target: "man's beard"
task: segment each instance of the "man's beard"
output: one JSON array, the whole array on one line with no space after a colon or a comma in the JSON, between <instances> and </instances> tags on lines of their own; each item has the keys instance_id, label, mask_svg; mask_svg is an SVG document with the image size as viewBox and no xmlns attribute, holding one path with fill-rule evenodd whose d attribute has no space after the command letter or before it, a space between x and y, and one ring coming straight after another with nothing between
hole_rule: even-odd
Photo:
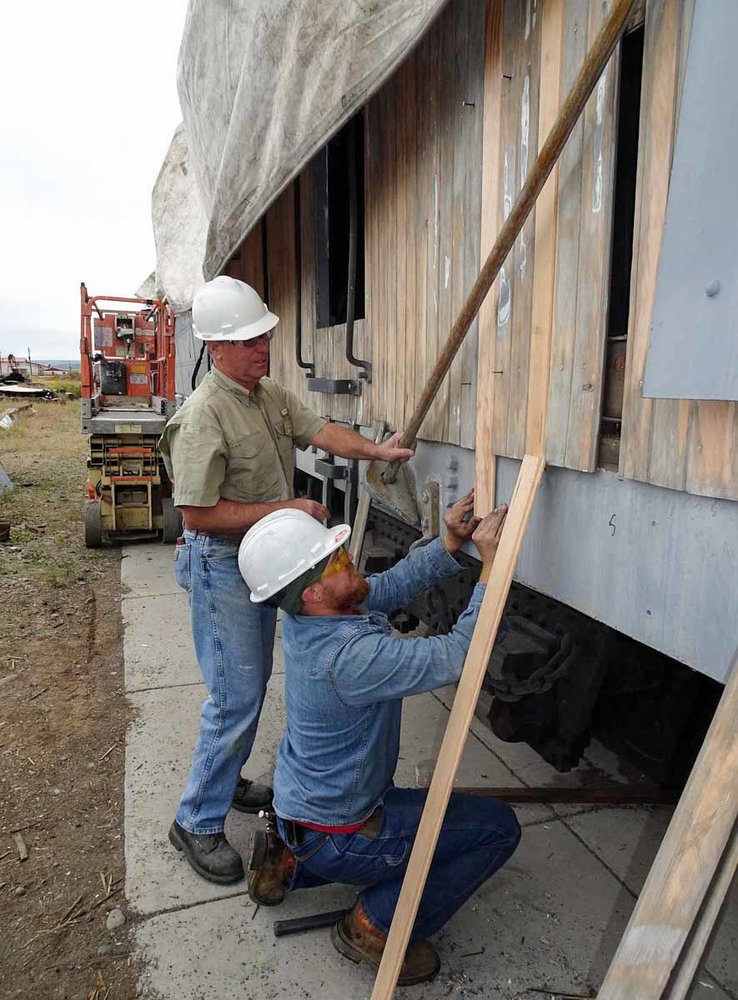
<instances>
[{"instance_id":1,"label":"man's beard","mask_svg":"<svg viewBox=\"0 0 738 1000\"><path fill-rule=\"evenodd\" d=\"M359 604L363 602L369 593L370 587L367 580L363 577L358 575L351 588L347 590L338 603L337 608L345 611L349 611Z\"/></svg>"}]
</instances>

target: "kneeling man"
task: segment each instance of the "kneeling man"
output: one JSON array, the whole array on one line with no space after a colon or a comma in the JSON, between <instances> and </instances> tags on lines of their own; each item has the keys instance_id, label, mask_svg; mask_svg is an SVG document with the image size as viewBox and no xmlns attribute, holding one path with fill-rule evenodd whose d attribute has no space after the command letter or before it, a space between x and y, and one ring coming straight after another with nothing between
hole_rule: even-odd
<instances>
[{"instance_id":1,"label":"kneeling man","mask_svg":"<svg viewBox=\"0 0 738 1000\"><path fill-rule=\"evenodd\" d=\"M482 520L472 517L473 496L471 492L446 513L446 536L412 552L389 571L366 578L356 571L343 545L351 531L347 525L326 529L303 511L281 510L257 522L242 541L238 564L251 590L251 600L276 602L286 613L283 624L287 729L279 748L274 785L274 807L280 839L259 830L253 841L248 890L253 900L267 905L281 902L285 891L335 882L363 885L355 906L332 930L333 945L346 957L378 967L425 802L425 790L394 787L393 778L399 754L402 698L456 682L461 674L507 508L501 507ZM511 855L519 842L520 829L512 809L497 800L452 794L399 980L402 986L429 980L441 967L437 953L428 940ZM483 561L482 573L468 606L448 635L405 639L393 634L387 615L410 604L423 590L461 571L453 555L471 537Z\"/></svg>"}]
</instances>

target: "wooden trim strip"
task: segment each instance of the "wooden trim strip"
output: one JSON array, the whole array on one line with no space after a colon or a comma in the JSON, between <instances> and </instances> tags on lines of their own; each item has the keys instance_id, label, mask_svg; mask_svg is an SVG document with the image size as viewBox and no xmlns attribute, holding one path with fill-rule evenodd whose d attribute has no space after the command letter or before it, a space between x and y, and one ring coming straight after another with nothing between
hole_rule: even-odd
<instances>
[{"instance_id":1,"label":"wooden trim strip","mask_svg":"<svg viewBox=\"0 0 738 1000\"><path fill-rule=\"evenodd\" d=\"M599 1000L660 1000L674 996L670 988L672 974L683 960L689 965L696 964L689 937L703 906L716 918L717 910L712 903L716 883L726 890L733 876L723 869L714 884L714 877L723 856L731 857L734 871L736 856L734 845L728 846L738 818L738 734L735 724L738 713L738 656L696 762L598 995ZM700 930L697 936L704 946L708 937Z\"/></svg>"}]
</instances>

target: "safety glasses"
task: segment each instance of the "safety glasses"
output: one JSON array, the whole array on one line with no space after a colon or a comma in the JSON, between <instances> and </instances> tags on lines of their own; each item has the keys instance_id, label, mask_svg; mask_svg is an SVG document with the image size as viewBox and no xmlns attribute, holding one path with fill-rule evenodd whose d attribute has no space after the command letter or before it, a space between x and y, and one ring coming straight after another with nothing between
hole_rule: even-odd
<instances>
[{"instance_id":1,"label":"safety glasses","mask_svg":"<svg viewBox=\"0 0 738 1000\"><path fill-rule=\"evenodd\" d=\"M330 559L320 578L321 579L332 576L351 568L352 562L346 548L342 546L332 554Z\"/></svg>"},{"instance_id":2,"label":"safety glasses","mask_svg":"<svg viewBox=\"0 0 738 1000\"><path fill-rule=\"evenodd\" d=\"M243 349L255 347L266 342L270 342L274 334L274 331L269 331L259 336L248 340L235 340L229 341L230 344Z\"/></svg>"}]
</instances>

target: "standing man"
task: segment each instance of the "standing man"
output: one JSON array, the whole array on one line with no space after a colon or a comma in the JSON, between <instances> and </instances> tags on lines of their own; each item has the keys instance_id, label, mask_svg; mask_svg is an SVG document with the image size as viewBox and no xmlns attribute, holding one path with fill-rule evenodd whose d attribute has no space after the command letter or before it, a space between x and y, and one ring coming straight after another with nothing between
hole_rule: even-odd
<instances>
[{"instance_id":1,"label":"standing man","mask_svg":"<svg viewBox=\"0 0 738 1000\"><path fill-rule=\"evenodd\" d=\"M205 342L215 366L167 424L159 446L174 487L174 502L181 510L185 527L183 539L177 544L175 570L177 581L189 595L194 649L208 689L189 776L168 838L202 877L222 885L243 879L242 859L224 837L224 821L230 807L254 813L271 803L272 789L239 777L250 754L271 670L277 608L250 602L250 592L238 571L238 544L247 530L266 514L285 508L301 510L321 521L327 516L324 506L312 500L293 499L294 448L311 445L346 458L408 461L414 452L397 447L398 434L378 446L350 429L329 423L309 410L288 390L268 377L269 343L278 320L250 285L223 275L205 284L194 298L192 311L194 335Z\"/></svg>"}]
</instances>

